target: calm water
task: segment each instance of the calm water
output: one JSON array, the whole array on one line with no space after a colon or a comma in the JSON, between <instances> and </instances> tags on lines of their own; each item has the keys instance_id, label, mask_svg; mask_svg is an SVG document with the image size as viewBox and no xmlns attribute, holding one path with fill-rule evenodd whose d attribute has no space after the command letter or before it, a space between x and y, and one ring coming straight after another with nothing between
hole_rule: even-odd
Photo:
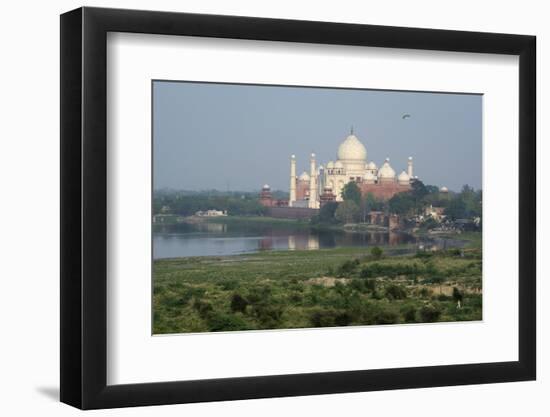
<instances>
[{"instance_id":1,"label":"calm water","mask_svg":"<svg viewBox=\"0 0 550 417\"><path fill-rule=\"evenodd\" d=\"M349 233L338 231L315 231L308 228L276 227L264 225L256 225L203 223L201 224L180 224L169 226L164 226L153 233L153 255L155 259L196 256L219 256L232 255L270 250L311 250L340 247L358 247L381 246L390 247L400 245L395 251L404 253L415 251L419 248L433 247L444 248L461 246L462 242L454 240L440 238L432 239L418 238L405 233L372 232L358 233Z\"/></svg>"}]
</instances>

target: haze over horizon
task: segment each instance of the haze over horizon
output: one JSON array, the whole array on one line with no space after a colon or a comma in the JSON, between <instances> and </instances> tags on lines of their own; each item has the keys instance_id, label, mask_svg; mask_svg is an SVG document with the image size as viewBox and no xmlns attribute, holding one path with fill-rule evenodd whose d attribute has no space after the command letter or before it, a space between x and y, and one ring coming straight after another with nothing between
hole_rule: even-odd
<instances>
[{"instance_id":1,"label":"haze over horizon","mask_svg":"<svg viewBox=\"0 0 550 417\"><path fill-rule=\"evenodd\" d=\"M459 191L465 183L479 189L482 184L482 95L391 91L268 86L155 81L153 89L153 148L154 190L166 188L194 191L209 190L259 191L265 182L275 190L288 191L290 155L295 153L297 161L297 174L309 169L310 154L315 151L318 164L326 165L329 160L335 160L339 144L346 138L352 125L355 134L367 148L367 159L380 166L387 156L397 175L405 168L409 155L414 158L414 173L426 184L445 186L454 191Z\"/></svg>"}]
</instances>

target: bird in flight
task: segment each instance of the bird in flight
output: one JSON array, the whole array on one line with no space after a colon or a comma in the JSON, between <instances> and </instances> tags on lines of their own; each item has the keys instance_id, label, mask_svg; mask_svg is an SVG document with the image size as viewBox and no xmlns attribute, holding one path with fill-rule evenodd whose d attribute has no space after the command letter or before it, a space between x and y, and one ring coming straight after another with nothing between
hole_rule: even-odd
<instances>
[{"instance_id":1,"label":"bird in flight","mask_svg":"<svg viewBox=\"0 0 550 417\"><path fill-rule=\"evenodd\" d=\"M407 119L411 117L411 115L409 114L404 114L402 117L402 119Z\"/></svg>"}]
</instances>

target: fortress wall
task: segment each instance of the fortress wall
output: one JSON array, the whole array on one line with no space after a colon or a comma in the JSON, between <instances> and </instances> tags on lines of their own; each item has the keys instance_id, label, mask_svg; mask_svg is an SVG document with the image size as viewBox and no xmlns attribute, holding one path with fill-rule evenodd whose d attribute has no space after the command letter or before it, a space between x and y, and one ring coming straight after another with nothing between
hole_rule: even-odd
<instances>
[{"instance_id":1,"label":"fortress wall","mask_svg":"<svg viewBox=\"0 0 550 417\"><path fill-rule=\"evenodd\" d=\"M369 192L373 194L375 198L383 200L388 200L396 194L402 192L411 190L411 185L400 185L397 183L387 183L371 184L361 183L360 187L362 194L366 195Z\"/></svg>"},{"instance_id":2,"label":"fortress wall","mask_svg":"<svg viewBox=\"0 0 550 417\"><path fill-rule=\"evenodd\" d=\"M318 214L319 210L317 209L306 208L298 207L269 207L267 211L267 215L271 217L277 218L294 219L309 219L314 216Z\"/></svg>"}]
</instances>

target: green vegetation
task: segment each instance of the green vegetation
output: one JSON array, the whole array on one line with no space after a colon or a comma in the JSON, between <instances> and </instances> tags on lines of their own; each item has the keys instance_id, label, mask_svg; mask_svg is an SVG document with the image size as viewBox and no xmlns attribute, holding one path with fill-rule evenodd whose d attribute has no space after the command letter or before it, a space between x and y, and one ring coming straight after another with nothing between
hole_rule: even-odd
<instances>
[{"instance_id":1,"label":"green vegetation","mask_svg":"<svg viewBox=\"0 0 550 417\"><path fill-rule=\"evenodd\" d=\"M216 331L321 327L381 324L476 320L482 319L481 270L481 251L475 244L475 239L471 236L472 248L435 252L420 252L414 255L389 257L381 248L341 248L311 251L285 251L221 257L201 257L158 260L154 262L153 306L154 310L153 330L155 334Z\"/></svg>"},{"instance_id":2,"label":"green vegetation","mask_svg":"<svg viewBox=\"0 0 550 417\"><path fill-rule=\"evenodd\" d=\"M426 185L421 181L417 179L411 182L411 190L404 192L400 192L387 201L377 200L371 192L363 196L356 182L350 182L345 185L341 194L343 202L339 203L330 203L324 206L318 215L311 219L311 225L327 225L364 223L368 222L368 214L372 211L379 211L399 215L407 226L419 226L424 230L431 230L440 226L442 222L431 217L424 216L426 210L429 206L445 208L443 212L449 222L459 219L466 219L481 218L482 212L481 207L482 195L481 190L476 190L465 184L460 193L451 192L441 193L437 187L432 185ZM416 223L418 219L422 219L421 224Z\"/></svg>"},{"instance_id":3,"label":"green vegetation","mask_svg":"<svg viewBox=\"0 0 550 417\"><path fill-rule=\"evenodd\" d=\"M361 203L362 196L360 190L357 184L353 180L344 185L343 189L341 193L342 197L344 201L353 201L358 207Z\"/></svg>"},{"instance_id":4,"label":"green vegetation","mask_svg":"<svg viewBox=\"0 0 550 417\"><path fill-rule=\"evenodd\" d=\"M456 194L453 199L452 197L446 206L445 213L450 219L464 219L474 217L481 217L482 213L481 203L482 199L482 194L481 190L476 191L471 187L465 184L460 193Z\"/></svg>"},{"instance_id":5,"label":"green vegetation","mask_svg":"<svg viewBox=\"0 0 550 417\"><path fill-rule=\"evenodd\" d=\"M212 209L221 210L225 210L231 215L263 215L266 209L259 202L258 197L258 193L234 192L218 192L220 191L200 192L168 191L155 191L153 198L153 214L163 213L167 209L172 214L183 216L189 216L194 214L200 210L208 210Z\"/></svg>"},{"instance_id":6,"label":"green vegetation","mask_svg":"<svg viewBox=\"0 0 550 417\"><path fill-rule=\"evenodd\" d=\"M351 223L355 222L358 218L360 213L359 206L352 200L345 200L339 204L335 212L334 216L336 220L340 223L346 224L347 223Z\"/></svg>"}]
</instances>

